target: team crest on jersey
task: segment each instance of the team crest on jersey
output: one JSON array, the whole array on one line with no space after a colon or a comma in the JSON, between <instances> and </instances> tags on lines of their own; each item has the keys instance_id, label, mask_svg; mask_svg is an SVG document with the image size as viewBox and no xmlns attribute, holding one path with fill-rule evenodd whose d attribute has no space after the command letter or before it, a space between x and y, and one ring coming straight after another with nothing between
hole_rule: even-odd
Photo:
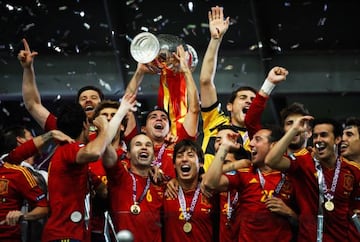
<instances>
[{"instance_id":1,"label":"team crest on jersey","mask_svg":"<svg viewBox=\"0 0 360 242\"><path fill-rule=\"evenodd\" d=\"M349 190L347 191L352 191L353 189L354 182L354 178L353 175L349 174L345 174L344 177L344 181L343 185L344 189Z\"/></svg>"},{"instance_id":2,"label":"team crest on jersey","mask_svg":"<svg viewBox=\"0 0 360 242\"><path fill-rule=\"evenodd\" d=\"M8 186L9 180L5 179L0 179L0 195L3 195L8 193Z\"/></svg>"}]
</instances>

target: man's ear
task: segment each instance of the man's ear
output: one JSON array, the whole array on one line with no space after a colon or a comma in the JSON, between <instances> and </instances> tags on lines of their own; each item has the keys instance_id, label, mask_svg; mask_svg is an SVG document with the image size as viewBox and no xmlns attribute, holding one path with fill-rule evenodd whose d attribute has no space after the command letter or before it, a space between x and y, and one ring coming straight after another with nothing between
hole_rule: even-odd
<instances>
[{"instance_id":1,"label":"man's ear","mask_svg":"<svg viewBox=\"0 0 360 242\"><path fill-rule=\"evenodd\" d=\"M227 103L226 107L228 112L232 112L233 104L231 103Z\"/></svg>"},{"instance_id":2,"label":"man's ear","mask_svg":"<svg viewBox=\"0 0 360 242\"><path fill-rule=\"evenodd\" d=\"M141 127L141 132L146 133L146 127L144 126Z\"/></svg>"},{"instance_id":3,"label":"man's ear","mask_svg":"<svg viewBox=\"0 0 360 242\"><path fill-rule=\"evenodd\" d=\"M337 145L342 141L342 137L340 136L339 136L335 138L335 144Z\"/></svg>"}]
</instances>

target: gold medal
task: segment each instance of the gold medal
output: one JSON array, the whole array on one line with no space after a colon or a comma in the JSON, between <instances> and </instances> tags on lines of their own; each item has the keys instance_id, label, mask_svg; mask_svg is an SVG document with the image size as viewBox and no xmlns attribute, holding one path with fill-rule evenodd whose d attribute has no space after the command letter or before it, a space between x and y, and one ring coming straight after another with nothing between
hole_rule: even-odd
<instances>
[{"instance_id":1,"label":"gold medal","mask_svg":"<svg viewBox=\"0 0 360 242\"><path fill-rule=\"evenodd\" d=\"M186 222L183 227L183 231L186 233L187 233L191 232L192 228L192 226L190 222Z\"/></svg>"},{"instance_id":2,"label":"gold medal","mask_svg":"<svg viewBox=\"0 0 360 242\"><path fill-rule=\"evenodd\" d=\"M328 200L329 201L326 201L324 205L326 210L331 211L335 210L334 209L334 203L332 201Z\"/></svg>"},{"instance_id":3,"label":"gold medal","mask_svg":"<svg viewBox=\"0 0 360 242\"><path fill-rule=\"evenodd\" d=\"M130 207L130 209L131 213L135 215L138 215L139 214L141 210L139 206L140 205L134 204Z\"/></svg>"}]
</instances>

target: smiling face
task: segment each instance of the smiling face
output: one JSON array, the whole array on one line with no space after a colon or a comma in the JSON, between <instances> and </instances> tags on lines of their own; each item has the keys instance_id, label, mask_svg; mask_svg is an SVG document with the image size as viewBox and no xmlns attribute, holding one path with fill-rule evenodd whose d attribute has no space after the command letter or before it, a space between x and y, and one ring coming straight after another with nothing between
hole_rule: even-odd
<instances>
[{"instance_id":1,"label":"smiling face","mask_svg":"<svg viewBox=\"0 0 360 242\"><path fill-rule=\"evenodd\" d=\"M86 113L87 117L90 118L94 115L93 114L95 108L97 104L101 102L101 99L98 92L94 90L84 90L80 95L78 101Z\"/></svg>"},{"instance_id":2,"label":"smiling face","mask_svg":"<svg viewBox=\"0 0 360 242\"><path fill-rule=\"evenodd\" d=\"M327 162L327 163L335 160L336 155L336 148L339 143L340 143L341 139L340 137L335 137L333 129L333 126L330 124L324 123L322 124L318 124L314 126L313 133L313 141L315 149L315 156L321 161Z\"/></svg>"},{"instance_id":3,"label":"smiling face","mask_svg":"<svg viewBox=\"0 0 360 242\"><path fill-rule=\"evenodd\" d=\"M178 179L179 179L185 182L190 182L196 180L197 182L199 169L200 168L199 159L196 152L194 148L189 146L185 146L181 148L180 148L176 154L175 159L175 168L177 175Z\"/></svg>"},{"instance_id":4,"label":"smiling face","mask_svg":"<svg viewBox=\"0 0 360 242\"><path fill-rule=\"evenodd\" d=\"M134 167L138 169L145 168L149 168L151 164L154 159L154 149L153 144L150 138L147 136L143 134L139 134L132 139L130 143L130 147L129 154L132 168Z\"/></svg>"},{"instance_id":5,"label":"smiling face","mask_svg":"<svg viewBox=\"0 0 360 242\"><path fill-rule=\"evenodd\" d=\"M360 156L360 141L359 132L357 126L353 125L351 126L346 126L343 132L341 145L340 147L341 155L350 160L360 162L359 158Z\"/></svg>"},{"instance_id":6,"label":"smiling face","mask_svg":"<svg viewBox=\"0 0 360 242\"><path fill-rule=\"evenodd\" d=\"M244 126L244 122L246 113L250 106L256 94L253 92L249 90L242 90L237 92L236 96L232 103L228 103L227 105L227 109L231 114L231 122L232 124L240 127Z\"/></svg>"},{"instance_id":7,"label":"smiling face","mask_svg":"<svg viewBox=\"0 0 360 242\"><path fill-rule=\"evenodd\" d=\"M272 144L269 140L270 134L271 136L271 131L267 129L261 129L254 135L250 143L251 152L252 158L251 157L251 162L258 167L260 167L264 165L264 161L266 156L270 149Z\"/></svg>"},{"instance_id":8,"label":"smiling face","mask_svg":"<svg viewBox=\"0 0 360 242\"><path fill-rule=\"evenodd\" d=\"M167 114L160 110L154 110L149 113L147 117L145 129L146 134L153 140L156 142L163 142L170 129L169 124L169 120Z\"/></svg>"}]
</instances>

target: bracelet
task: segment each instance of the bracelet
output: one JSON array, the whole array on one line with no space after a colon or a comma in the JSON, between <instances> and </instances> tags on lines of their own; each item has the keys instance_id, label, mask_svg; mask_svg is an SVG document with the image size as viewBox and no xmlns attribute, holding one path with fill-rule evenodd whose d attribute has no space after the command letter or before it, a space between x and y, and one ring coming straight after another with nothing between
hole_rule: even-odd
<instances>
[{"instance_id":1,"label":"bracelet","mask_svg":"<svg viewBox=\"0 0 360 242\"><path fill-rule=\"evenodd\" d=\"M276 85L271 82L267 79L266 78L261 88L262 91L268 95L270 95L272 91L275 87Z\"/></svg>"}]
</instances>

